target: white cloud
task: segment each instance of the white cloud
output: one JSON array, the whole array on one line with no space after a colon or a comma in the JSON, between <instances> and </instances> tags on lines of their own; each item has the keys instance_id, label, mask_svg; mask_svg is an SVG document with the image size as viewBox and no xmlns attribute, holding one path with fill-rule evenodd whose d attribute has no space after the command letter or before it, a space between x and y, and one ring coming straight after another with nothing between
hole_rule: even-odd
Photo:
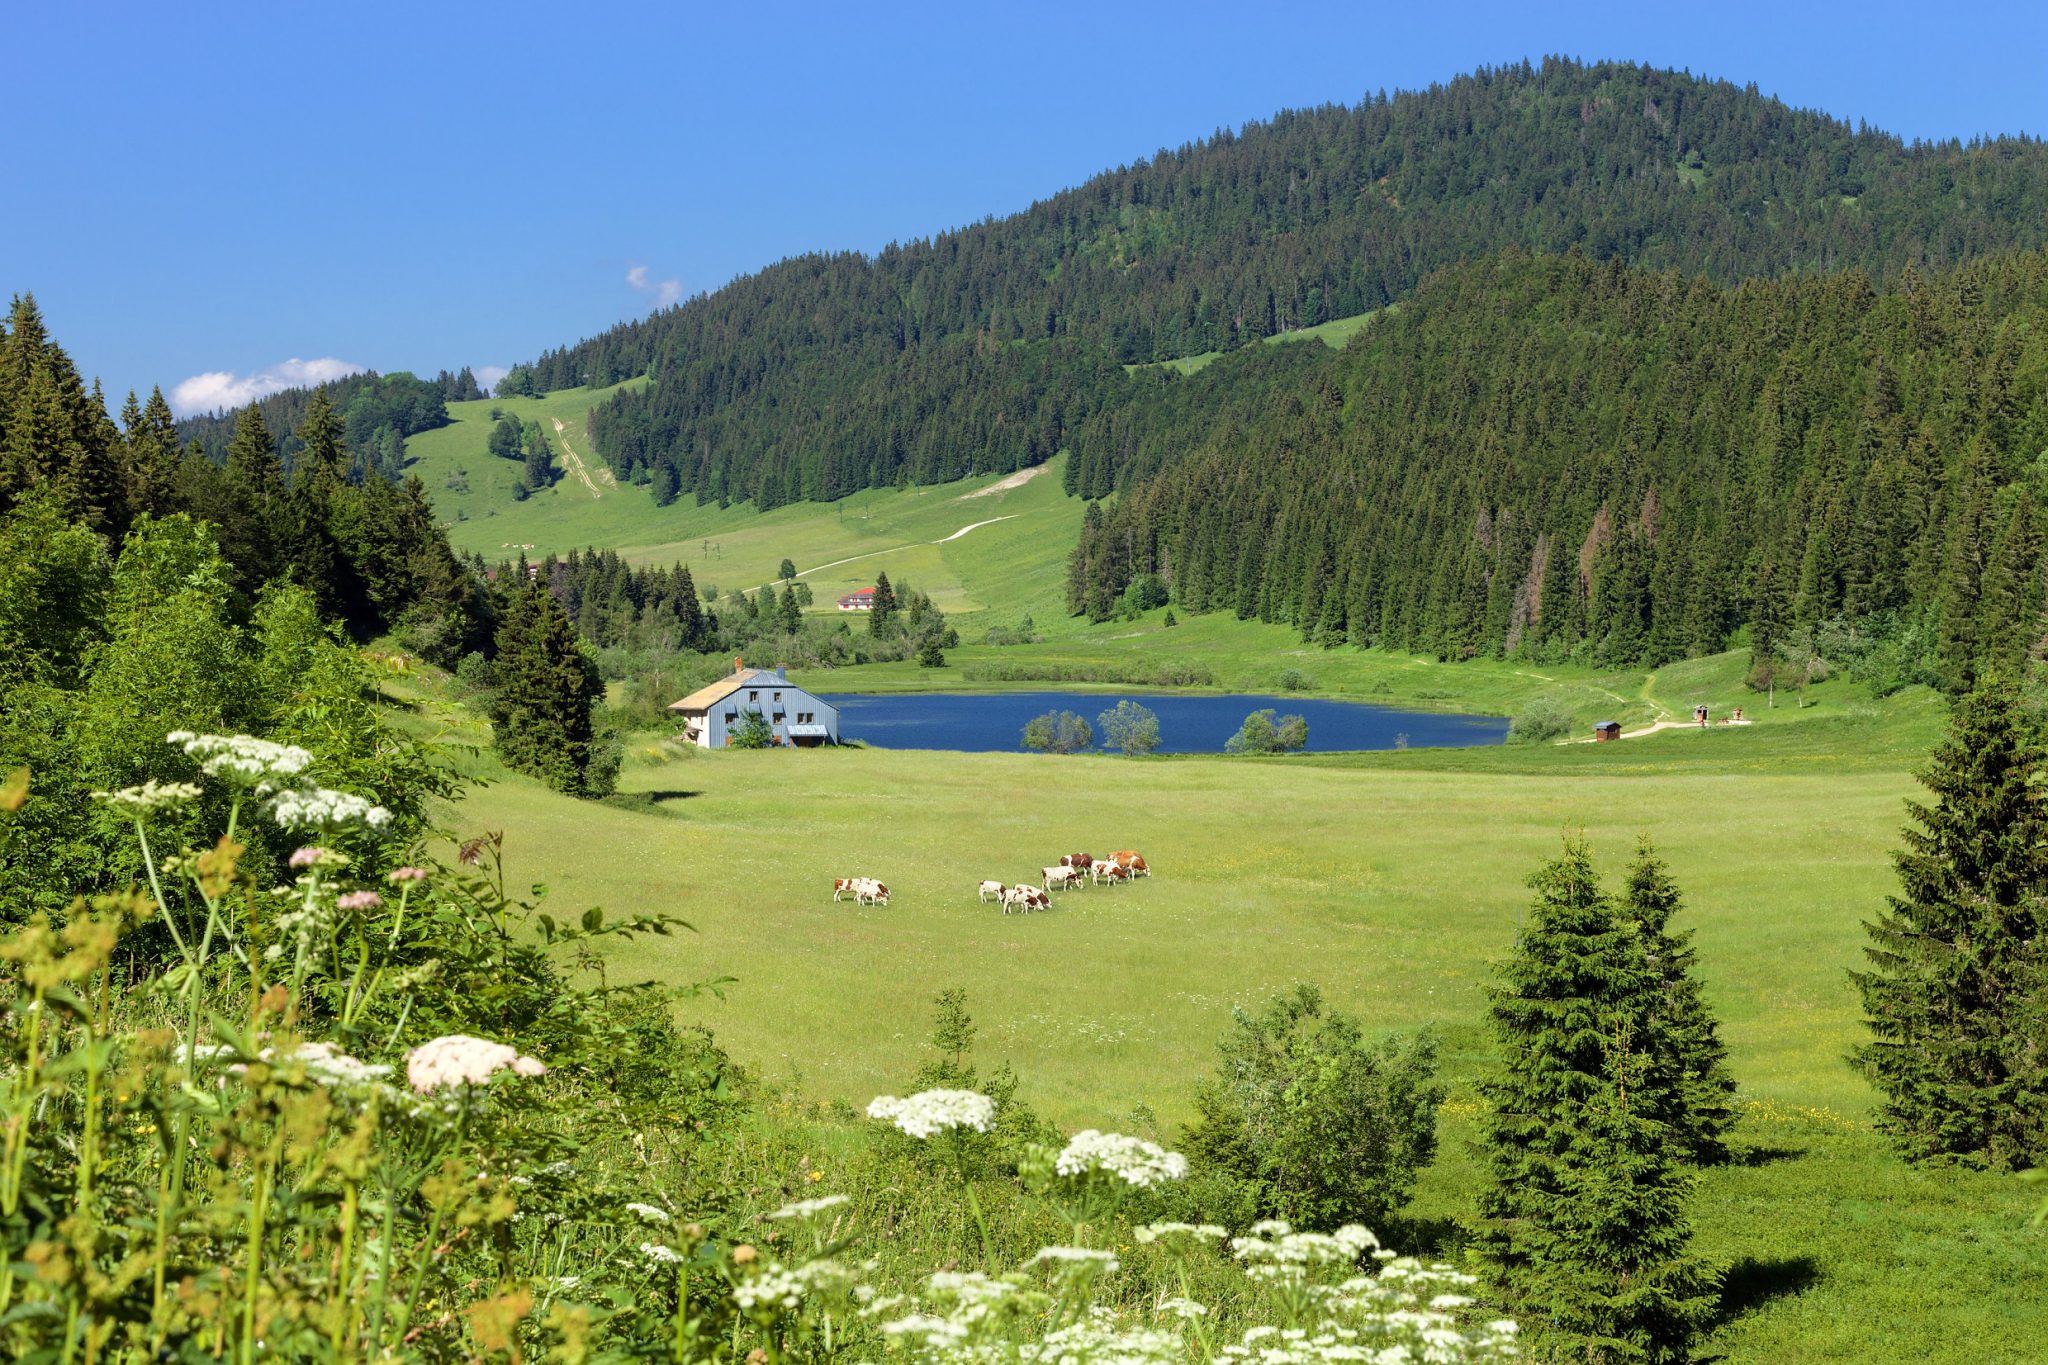
<instances>
[{"instance_id":1,"label":"white cloud","mask_svg":"<svg viewBox=\"0 0 2048 1365\"><path fill-rule=\"evenodd\" d=\"M488 393L509 373L509 367L496 365L474 365L470 367L478 384Z\"/></svg>"},{"instance_id":2,"label":"white cloud","mask_svg":"<svg viewBox=\"0 0 2048 1365\"><path fill-rule=\"evenodd\" d=\"M630 287L639 292L654 296L656 307L668 307L678 302L682 295L682 285L679 277L656 281L650 278L649 268L643 264L629 266L626 276L626 281Z\"/></svg>"},{"instance_id":3,"label":"white cloud","mask_svg":"<svg viewBox=\"0 0 2048 1365\"><path fill-rule=\"evenodd\" d=\"M306 360L295 357L264 370L240 376L230 371L206 372L189 377L174 386L168 398L174 410L180 415L233 409L288 388L313 386L362 371L365 367L331 357Z\"/></svg>"}]
</instances>

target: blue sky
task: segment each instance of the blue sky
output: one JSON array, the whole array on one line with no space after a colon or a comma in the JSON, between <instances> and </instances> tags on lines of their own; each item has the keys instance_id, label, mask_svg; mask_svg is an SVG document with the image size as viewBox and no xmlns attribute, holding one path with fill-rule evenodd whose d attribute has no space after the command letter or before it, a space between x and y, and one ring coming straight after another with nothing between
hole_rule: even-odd
<instances>
[{"instance_id":1,"label":"blue sky","mask_svg":"<svg viewBox=\"0 0 2048 1365\"><path fill-rule=\"evenodd\" d=\"M1789 101L1920 138L2048 129L2048 6L1443 4L901 5L492 4L103 4L17 5L8 18L9 130L0 139L0 290L34 290L58 337L112 392L185 382L188 401L243 396L271 382L347 366L418 370L508 364L804 249L878 247L1016 208L1105 168L1275 111L1443 80L1479 65L1559 54L1639 60L1755 84Z\"/></svg>"}]
</instances>

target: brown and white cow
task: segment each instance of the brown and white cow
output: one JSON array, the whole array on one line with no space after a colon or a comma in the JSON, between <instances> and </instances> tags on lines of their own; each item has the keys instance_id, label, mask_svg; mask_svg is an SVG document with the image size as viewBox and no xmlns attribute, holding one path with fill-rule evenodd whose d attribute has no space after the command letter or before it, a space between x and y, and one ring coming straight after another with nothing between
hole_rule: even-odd
<instances>
[{"instance_id":1,"label":"brown and white cow","mask_svg":"<svg viewBox=\"0 0 2048 1365\"><path fill-rule=\"evenodd\" d=\"M1042 868L1042 885L1045 890L1078 888L1085 885L1082 872L1074 867L1064 866Z\"/></svg>"},{"instance_id":2,"label":"brown and white cow","mask_svg":"<svg viewBox=\"0 0 2048 1365\"><path fill-rule=\"evenodd\" d=\"M888 905L890 900L889 888L878 880L870 878L857 879L855 890L857 903L884 906Z\"/></svg>"},{"instance_id":3,"label":"brown and white cow","mask_svg":"<svg viewBox=\"0 0 2048 1365\"><path fill-rule=\"evenodd\" d=\"M857 893L857 883L862 879L846 878L839 878L834 880L834 889L832 899L836 902L841 900L844 895Z\"/></svg>"},{"instance_id":4,"label":"brown and white cow","mask_svg":"<svg viewBox=\"0 0 2048 1365\"><path fill-rule=\"evenodd\" d=\"M1124 868L1129 875L1136 876L1140 875L1149 877L1151 873L1145 859L1137 851L1124 850L1112 853L1110 857L1115 863Z\"/></svg>"},{"instance_id":5,"label":"brown and white cow","mask_svg":"<svg viewBox=\"0 0 2048 1365\"><path fill-rule=\"evenodd\" d=\"M978 888L978 899L983 903L987 903L992 897L1000 901L1003 897L1006 888L1004 883L999 880L993 880L985 879L980 882Z\"/></svg>"},{"instance_id":6,"label":"brown and white cow","mask_svg":"<svg viewBox=\"0 0 2048 1365\"><path fill-rule=\"evenodd\" d=\"M1049 907L1051 899L1043 889L1025 884L1020 884L1006 890L1002 898L1003 910L1006 915L1014 908L1021 912L1028 912Z\"/></svg>"},{"instance_id":7,"label":"brown and white cow","mask_svg":"<svg viewBox=\"0 0 2048 1365\"><path fill-rule=\"evenodd\" d=\"M1091 868L1092 875L1098 883L1112 883L1129 880L1131 874L1122 864L1108 860L1098 860Z\"/></svg>"},{"instance_id":8,"label":"brown and white cow","mask_svg":"<svg viewBox=\"0 0 2048 1365\"><path fill-rule=\"evenodd\" d=\"M1094 861L1088 853L1074 853L1061 856L1060 865L1085 872L1089 869Z\"/></svg>"}]
</instances>

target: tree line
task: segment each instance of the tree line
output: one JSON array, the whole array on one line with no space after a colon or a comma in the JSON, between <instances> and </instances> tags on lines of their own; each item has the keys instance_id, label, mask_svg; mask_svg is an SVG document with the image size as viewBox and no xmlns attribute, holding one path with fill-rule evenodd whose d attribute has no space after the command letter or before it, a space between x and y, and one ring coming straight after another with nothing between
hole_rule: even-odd
<instances>
[{"instance_id":1,"label":"tree line","mask_svg":"<svg viewBox=\"0 0 2048 1365\"><path fill-rule=\"evenodd\" d=\"M2041 521L2048 443L2048 254L2002 255L1933 276L1909 268L1882 290L1859 270L1734 285L1585 258L1510 253L1442 271L1336 355L1308 346L1260 349L1172 383L1148 420L1127 410L1075 449L1067 478L1084 492L1112 486L1120 496L1090 505L1069 569L1069 607L1102 621L1158 579L1180 607L1288 624L1310 642L1411 648L1451 659L1486 654L1650 666L1724 648L1746 627L1766 676L1791 641L1823 639L1868 663L1880 682L1967 686L1984 662L2019 668L2042 635Z\"/></svg>"},{"instance_id":2,"label":"tree line","mask_svg":"<svg viewBox=\"0 0 2048 1365\"><path fill-rule=\"evenodd\" d=\"M395 481L402 479L405 437L449 423L445 402L485 396L468 367L455 374L445 371L430 382L403 371L385 375L365 371L317 386L286 389L253 402L275 440L277 456L289 474L302 448L297 434L316 395L341 415L350 477L359 482L373 476ZM197 443L202 453L216 462L224 460L239 420L240 409L186 417L175 424L182 443Z\"/></svg>"},{"instance_id":3,"label":"tree line","mask_svg":"<svg viewBox=\"0 0 2048 1365\"><path fill-rule=\"evenodd\" d=\"M1148 388L1115 384L1121 365L1236 348L1279 333L1387 307L1438 268L1507 249L1582 253L1731 283L1757 277L1859 270L1875 281L2048 242L2048 152L2033 138L1911 144L1727 84L1637 65L1551 59L1482 70L1427 89L1290 112L1114 169L1012 215L866 254L807 254L517 368L500 391L534 392L650 374L650 385L614 396L592 416L593 445L620 478L645 477L664 495L778 503L1017 466L1072 442L1074 425L1102 406L1139 401Z\"/></svg>"}]
</instances>

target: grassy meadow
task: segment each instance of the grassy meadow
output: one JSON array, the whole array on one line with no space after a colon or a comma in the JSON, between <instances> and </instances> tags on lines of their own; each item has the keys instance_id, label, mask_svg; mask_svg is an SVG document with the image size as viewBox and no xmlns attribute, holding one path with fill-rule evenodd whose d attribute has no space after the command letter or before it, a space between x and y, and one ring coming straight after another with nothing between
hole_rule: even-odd
<instances>
[{"instance_id":1,"label":"grassy meadow","mask_svg":"<svg viewBox=\"0 0 2048 1365\"><path fill-rule=\"evenodd\" d=\"M1695 1206L1701 1252L1731 1267L1726 1322L1708 1346L1728 1360L2024 1360L2048 1324L2039 1304L2040 1235L2025 1225L2031 1197L2009 1177L1907 1168L1870 1129L1872 1092L1842 1061L1861 1030L1847 971L1859 961L1861 922L1883 897L1912 768L1940 726L1940 701L1917 691L1874 702L1836 683L1835 695L1745 729L1673 730L1626 743L1252 759L1140 759L860 750L704 754L643 735L632 744L622 795L602 804L569 801L482 758L465 759L492 780L452 813L459 830L504 829L513 879L546 883L557 908L676 913L698 932L620 951L608 965L615 978L733 982L683 1009L753 1071L816 1100L854 1102L898 1088L920 1061L932 995L963 985L982 1031L976 1055L1016 1066L1026 1100L1061 1124L1175 1132L1233 1009L1308 979L1375 1030L1437 1029L1452 1097L1442 1116L1443 1147L1400 1233L1416 1244L1451 1250L1476 1177L1473 1080L1492 1062L1481 1020L1489 965L1510 947L1528 894L1523 881L1568 827L1586 830L1603 865L1618 873L1640 833L1652 836L1684 890L1709 998L1719 1012L1743 1092L1738 1161L1707 1173ZM1158 875L1130 887L1067 893L1048 914L1005 917L973 895L979 878L1026 879L1065 850L1143 849ZM429 685L415 718L458 745L485 739L470 713ZM895 893L886 909L832 902L831 879L878 875ZM1440 689L1494 690L1508 704L1507 685L1481 668L1437 667ZM1709 688L1736 665L1728 659L1688 664L1670 686ZM1663 679L1637 679L1639 696L1660 697Z\"/></svg>"},{"instance_id":2,"label":"grassy meadow","mask_svg":"<svg viewBox=\"0 0 2048 1365\"><path fill-rule=\"evenodd\" d=\"M614 390L574 389L535 399L495 399L449 404L452 424L409 438L408 472L422 478L456 548L493 560L601 547L639 564L687 564L697 584L750 592L775 578L782 559L791 559L815 594L815 612L831 615L838 595L873 584L878 570L925 591L949 614L1000 613L1050 622L1063 616L1064 559L1079 534L1082 504L1062 494L1058 459L1020 480L989 476L949 484L863 492L831 504L798 504L757 515L749 506L697 506L689 496L659 508L645 487L616 483L593 454L583 423L589 408ZM519 462L492 457L486 449L493 408L541 422L559 452L564 443L579 456L597 491L566 469L553 487L516 502L511 491L522 470Z\"/></svg>"}]
</instances>

